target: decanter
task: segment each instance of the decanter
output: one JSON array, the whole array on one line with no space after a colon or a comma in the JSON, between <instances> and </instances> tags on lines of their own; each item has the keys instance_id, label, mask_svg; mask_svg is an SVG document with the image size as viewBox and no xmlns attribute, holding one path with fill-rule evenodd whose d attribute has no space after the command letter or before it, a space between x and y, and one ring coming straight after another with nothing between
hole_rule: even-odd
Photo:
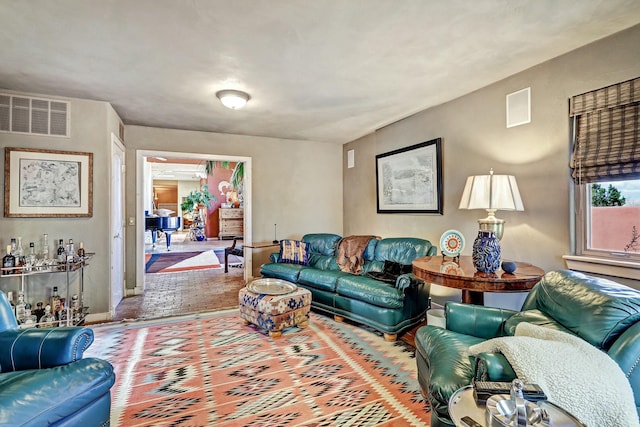
<instances>
[{"instance_id":1,"label":"decanter","mask_svg":"<svg viewBox=\"0 0 640 427\"><path fill-rule=\"evenodd\" d=\"M31 304L27 303L26 303L24 307L24 313L23 318L19 319L21 327L35 327L37 323L37 317L31 313Z\"/></svg>"},{"instance_id":2,"label":"decanter","mask_svg":"<svg viewBox=\"0 0 640 427\"><path fill-rule=\"evenodd\" d=\"M40 320L38 324L39 328L51 328L56 326L56 320L55 316L51 313L51 306L47 304L45 307L45 313Z\"/></svg>"},{"instance_id":3,"label":"decanter","mask_svg":"<svg viewBox=\"0 0 640 427\"><path fill-rule=\"evenodd\" d=\"M21 319L23 319L26 313L26 310L24 298L24 294L22 293L18 293L18 295L16 305L16 318L18 321L18 323L21 323Z\"/></svg>"}]
</instances>

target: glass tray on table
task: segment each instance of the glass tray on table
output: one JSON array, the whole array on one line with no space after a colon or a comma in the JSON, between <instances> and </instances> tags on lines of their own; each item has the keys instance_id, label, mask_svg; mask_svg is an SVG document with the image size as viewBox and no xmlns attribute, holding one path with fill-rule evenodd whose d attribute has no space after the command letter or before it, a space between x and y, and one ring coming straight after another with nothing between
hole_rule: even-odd
<instances>
[{"instance_id":1,"label":"glass tray on table","mask_svg":"<svg viewBox=\"0 0 640 427\"><path fill-rule=\"evenodd\" d=\"M284 280L272 278L261 278L263 279L258 279L251 282L247 285L247 290L256 294L275 295L280 295L294 292L298 287L294 284Z\"/></svg>"}]
</instances>

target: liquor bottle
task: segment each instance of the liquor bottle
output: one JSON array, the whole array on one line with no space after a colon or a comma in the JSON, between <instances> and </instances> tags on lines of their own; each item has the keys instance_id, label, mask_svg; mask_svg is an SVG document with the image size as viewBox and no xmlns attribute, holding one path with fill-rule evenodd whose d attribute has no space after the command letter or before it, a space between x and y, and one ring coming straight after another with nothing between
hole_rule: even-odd
<instances>
[{"instance_id":1,"label":"liquor bottle","mask_svg":"<svg viewBox=\"0 0 640 427\"><path fill-rule=\"evenodd\" d=\"M13 295L13 291L8 291L7 294L7 298L10 304L12 311L15 317L16 315L16 308L15 304L13 300L14 296ZM17 317L16 318L17 320Z\"/></svg>"},{"instance_id":2,"label":"liquor bottle","mask_svg":"<svg viewBox=\"0 0 640 427\"><path fill-rule=\"evenodd\" d=\"M66 265L66 253L63 239L59 239L59 243L57 251L57 257L56 259L59 265L59 269L61 270L65 270ZM55 307L52 306L52 307L53 308L55 313Z\"/></svg>"},{"instance_id":3,"label":"liquor bottle","mask_svg":"<svg viewBox=\"0 0 640 427\"><path fill-rule=\"evenodd\" d=\"M17 237L17 244L15 250L14 256L16 256L16 258L20 257L24 255L24 250L22 244L22 237Z\"/></svg>"},{"instance_id":4,"label":"liquor bottle","mask_svg":"<svg viewBox=\"0 0 640 427\"><path fill-rule=\"evenodd\" d=\"M80 319L81 309L80 311L79 297L77 294L73 294L71 302L72 318L74 324L78 324Z\"/></svg>"},{"instance_id":5,"label":"liquor bottle","mask_svg":"<svg viewBox=\"0 0 640 427\"><path fill-rule=\"evenodd\" d=\"M46 265L47 264L50 258L49 251L48 234L44 233L43 236L41 252L42 258Z\"/></svg>"},{"instance_id":6,"label":"liquor bottle","mask_svg":"<svg viewBox=\"0 0 640 427\"><path fill-rule=\"evenodd\" d=\"M35 243L30 241L29 246L29 252L27 258L27 264L30 268L30 269L34 267L36 264L37 259L35 249Z\"/></svg>"},{"instance_id":7,"label":"liquor bottle","mask_svg":"<svg viewBox=\"0 0 640 427\"><path fill-rule=\"evenodd\" d=\"M83 241L80 241L79 243L79 247L77 253L81 260L85 257L85 250L83 245Z\"/></svg>"},{"instance_id":8,"label":"liquor bottle","mask_svg":"<svg viewBox=\"0 0 640 427\"><path fill-rule=\"evenodd\" d=\"M37 302L36 307L35 311L34 309L34 315L36 316L38 323L42 317L45 313L44 307L42 302Z\"/></svg>"},{"instance_id":9,"label":"liquor bottle","mask_svg":"<svg viewBox=\"0 0 640 427\"><path fill-rule=\"evenodd\" d=\"M18 321L19 324L24 317L25 315L25 305L24 296L22 293L18 293L18 298L16 304L16 318Z\"/></svg>"},{"instance_id":10,"label":"liquor bottle","mask_svg":"<svg viewBox=\"0 0 640 427\"><path fill-rule=\"evenodd\" d=\"M46 304L45 308L45 312L44 314L38 323L38 327L41 328L51 328L56 326L56 321L55 317L51 312L51 306Z\"/></svg>"},{"instance_id":11,"label":"liquor bottle","mask_svg":"<svg viewBox=\"0 0 640 427\"><path fill-rule=\"evenodd\" d=\"M19 321L21 327L35 327L37 323L37 317L31 313L31 304L27 303L26 305L25 303L25 311L23 316Z\"/></svg>"},{"instance_id":12,"label":"liquor bottle","mask_svg":"<svg viewBox=\"0 0 640 427\"><path fill-rule=\"evenodd\" d=\"M60 298L58 294L58 290L57 286L53 286L53 292L50 300L50 304L51 314L56 318L58 318L60 309ZM46 306L45 309L46 311Z\"/></svg>"},{"instance_id":13,"label":"liquor bottle","mask_svg":"<svg viewBox=\"0 0 640 427\"><path fill-rule=\"evenodd\" d=\"M65 249L66 253L66 262L68 263L72 263L76 261L76 257L77 257L75 250L75 246L72 239L69 239L69 241Z\"/></svg>"},{"instance_id":14,"label":"liquor bottle","mask_svg":"<svg viewBox=\"0 0 640 427\"><path fill-rule=\"evenodd\" d=\"M17 244L14 255L15 259L16 267L20 267L20 269L16 269L15 273L20 273L20 270L25 267L26 261L25 253L23 248L22 241L22 237L17 237Z\"/></svg>"},{"instance_id":15,"label":"liquor bottle","mask_svg":"<svg viewBox=\"0 0 640 427\"><path fill-rule=\"evenodd\" d=\"M15 257L11 252L12 248L9 244L6 249L7 249L7 253L6 254L3 258L2 269L3 267L2 274L4 275L13 274L16 263Z\"/></svg>"},{"instance_id":16,"label":"liquor bottle","mask_svg":"<svg viewBox=\"0 0 640 427\"><path fill-rule=\"evenodd\" d=\"M10 242L11 246L11 254L15 256L16 254L17 246L17 242L16 238L11 238Z\"/></svg>"},{"instance_id":17,"label":"liquor bottle","mask_svg":"<svg viewBox=\"0 0 640 427\"><path fill-rule=\"evenodd\" d=\"M67 313L66 302L65 298L60 298L60 307L56 317L60 322L61 326L66 324L68 317Z\"/></svg>"}]
</instances>

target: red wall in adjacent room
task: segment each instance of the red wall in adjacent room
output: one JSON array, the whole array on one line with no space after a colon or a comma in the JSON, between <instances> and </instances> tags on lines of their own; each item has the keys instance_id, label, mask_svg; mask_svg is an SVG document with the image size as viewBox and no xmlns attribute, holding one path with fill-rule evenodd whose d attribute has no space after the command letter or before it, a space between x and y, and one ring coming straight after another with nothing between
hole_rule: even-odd
<instances>
[{"instance_id":1,"label":"red wall in adjacent room","mask_svg":"<svg viewBox=\"0 0 640 427\"><path fill-rule=\"evenodd\" d=\"M220 208L221 204L226 202L224 195L220 194L218 186L221 181L230 181L230 178L236 163L229 163L229 168L227 169L219 166L214 168L209 176L208 175L207 181L209 192L215 196L217 200L211 204L211 208L208 208L206 226L205 231L207 238L217 238L219 234L219 216L218 209ZM225 188L224 191L229 191L229 188Z\"/></svg>"}]
</instances>

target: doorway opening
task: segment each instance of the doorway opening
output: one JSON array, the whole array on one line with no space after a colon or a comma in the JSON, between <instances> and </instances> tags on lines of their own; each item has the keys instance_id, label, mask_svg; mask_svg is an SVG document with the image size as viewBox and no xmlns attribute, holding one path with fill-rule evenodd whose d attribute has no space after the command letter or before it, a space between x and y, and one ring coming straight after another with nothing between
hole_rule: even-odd
<instances>
[{"instance_id":1,"label":"doorway opening","mask_svg":"<svg viewBox=\"0 0 640 427\"><path fill-rule=\"evenodd\" d=\"M163 287L161 297L172 313L154 306L138 317L147 318L196 312L211 308L205 300L209 298L216 304L214 308L223 308L237 306L237 290L244 285L247 276L251 275L252 264L251 255L231 261L242 266L229 268L229 273L224 272L224 248L232 245L233 237L220 232L219 209L230 207L229 203L235 203L234 208L242 211L239 233L244 240L251 240L251 157L205 155L198 153L183 153L137 150L136 235L136 282L135 295L144 295L150 285ZM186 252L202 253L192 259L165 265L166 273L148 274L145 270L150 255L157 254L178 254ZM180 225L176 228L158 233L154 248L150 232L145 224L148 215L178 216ZM215 199L210 209L183 211L184 203L193 191L202 191L204 184ZM239 189L230 187L227 179L211 178L215 176L228 177L237 163L242 163L244 171L242 182L241 194L237 203L235 198L228 200L227 193ZM175 292L189 294L175 296L178 302L186 302L184 307L170 300ZM207 163L214 166L214 172L203 169ZM206 236L200 240L194 230L203 232ZM216 262L221 265L215 268L208 268L208 264ZM225 289L229 292L223 296L214 294Z\"/></svg>"}]
</instances>

